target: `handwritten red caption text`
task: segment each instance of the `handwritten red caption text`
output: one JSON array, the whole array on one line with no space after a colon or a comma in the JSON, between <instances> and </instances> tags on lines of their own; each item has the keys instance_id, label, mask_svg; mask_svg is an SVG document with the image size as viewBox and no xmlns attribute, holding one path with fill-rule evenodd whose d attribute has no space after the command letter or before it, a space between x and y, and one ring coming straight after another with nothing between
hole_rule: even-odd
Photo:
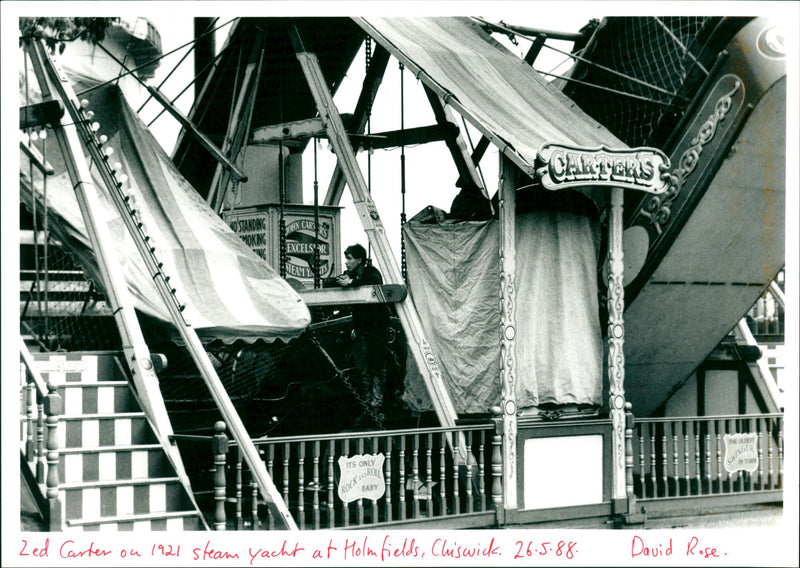
<instances>
[{"instance_id":1,"label":"handwritten red caption text","mask_svg":"<svg viewBox=\"0 0 800 568\"><path fill-rule=\"evenodd\" d=\"M164 543L108 548L93 541L87 544L70 539L61 542L47 538L39 542L21 539L19 557L72 559L77 560L117 558L140 558L181 559L200 563L218 560L241 560L252 566L268 565L270 561L279 558L301 560L373 560L377 562L404 560L439 559L496 559L507 558L532 560L537 557L571 560L579 554L576 541L543 541L523 540L501 543L493 537L477 540L438 537L420 542L417 538L392 535L376 536L369 535L328 539L328 544L305 546L291 539L276 540L268 545L257 546L237 545L208 539L198 545L170 543Z\"/></svg>"},{"instance_id":2,"label":"handwritten red caption text","mask_svg":"<svg viewBox=\"0 0 800 568\"><path fill-rule=\"evenodd\" d=\"M633 535L631 546L631 558L640 558L670 557L682 555L689 558L703 559L720 558L727 555L725 551L720 551L718 547L706 542L701 542L697 536L692 536L684 542L673 542L673 538L656 540L652 538L645 539L638 535Z\"/></svg>"},{"instance_id":3,"label":"handwritten red caption text","mask_svg":"<svg viewBox=\"0 0 800 568\"><path fill-rule=\"evenodd\" d=\"M554 542L546 541L539 542L515 540L516 552L513 559L518 559L538 557L554 557L563 558L570 560L574 558L578 551L576 542L562 540Z\"/></svg>"}]
</instances>

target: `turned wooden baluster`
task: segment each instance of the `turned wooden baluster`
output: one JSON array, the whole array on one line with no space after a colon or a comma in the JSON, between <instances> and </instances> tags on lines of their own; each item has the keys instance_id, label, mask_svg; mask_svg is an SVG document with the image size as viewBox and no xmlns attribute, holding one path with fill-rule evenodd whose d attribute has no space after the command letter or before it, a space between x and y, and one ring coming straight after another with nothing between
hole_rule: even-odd
<instances>
[{"instance_id":1,"label":"turned wooden baluster","mask_svg":"<svg viewBox=\"0 0 800 568\"><path fill-rule=\"evenodd\" d=\"M695 494L701 494L701 487L702 479L701 474L700 433L700 422L696 420L693 424L695 451L695 477L697 488Z\"/></svg>"},{"instance_id":2,"label":"turned wooden baluster","mask_svg":"<svg viewBox=\"0 0 800 568\"><path fill-rule=\"evenodd\" d=\"M243 492L243 456L240 447L237 446L236 450L235 483L235 524L236 530L241 530L243 526L242 508Z\"/></svg>"},{"instance_id":3,"label":"turned wooden baluster","mask_svg":"<svg viewBox=\"0 0 800 568\"><path fill-rule=\"evenodd\" d=\"M413 492L412 501L412 518L415 519L419 517L419 497L418 490L420 482L419 473L419 435L413 435L412 450L412 488Z\"/></svg>"},{"instance_id":4,"label":"turned wooden baluster","mask_svg":"<svg viewBox=\"0 0 800 568\"><path fill-rule=\"evenodd\" d=\"M728 485L728 492L733 493L734 491L734 472L729 471L725 470L727 471ZM731 434L731 427L730 420L726 419L723 421L725 430L725 434Z\"/></svg>"},{"instance_id":5,"label":"turned wooden baluster","mask_svg":"<svg viewBox=\"0 0 800 568\"><path fill-rule=\"evenodd\" d=\"M426 487L427 491L426 496L426 508L428 517L433 517L433 499L432 495L433 491L432 468L432 434L429 433L426 437Z\"/></svg>"},{"instance_id":6,"label":"turned wooden baluster","mask_svg":"<svg viewBox=\"0 0 800 568\"><path fill-rule=\"evenodd\" d=\"M267 468L268 474L271 479L274 479L275 444L269 444L267 447ZM269 530L273 530L275 527L275 521L274 516L270 512L268 507L265 515L267 515L268 525Z\"/></svg>"},{"instance_id":7,"label":"turned wooden baluster","mask_svg":"<svg viewBox=\"0 0 800 568\"><path fill-rule=\"evenodd\" d=\"M657 427L656 423L649 423L648 426L650 437L650 475L653 497L657 497L658 495L657 475L656 452L656 429Z\"/></svg>"},{"instance_id":8,"label":"turned wooden baluster","mask_svg":"<svg viewBox=\"0 0 800 568\"><path fill-rule=\"evenodd\" d=\"M499 407L491 407L492 419L495 425L494 435L492 441L492 461L491 465L493 481L492 484L492 496L496 512L498 516L498 524L503 525L503 489L502 484L503 468L502 455L503 433L502 412Z\"/></svg>"},{"instance_id":9,"label":"turned wooden baluster","mask_svg":"<svg viewBox=\"0 0 800 568\"><path fill-rule=\"evenodd\" d=\"M485 455L486 448L485 444L488 431L484 430L481 433L481 442L479 446L479 468L480 484L479 489L481 497L481 511L487 510L487 494L488 496L486 478L486 453Z\"/></svg>"},{"instance_id":10,"label":"turned wooden baluster","mask_svg":"<svg viewBox=\"0 0 800 568\"><path fill-rule=\"evenodd\" d=\"M222 531L226 530L226 513L225 508L227 479L226 478L226 460L229 447L229 441L227 435L225 434L226 426L223 421L217 421L214 426L215 433L212 443L212 451L214 455L215 472L214 480L215 519L214 526L215 530Z\"/></svg>"},{"instance_id":11,"label":"turned wooden baluster","mask_svg":"<svg viewBox=\"0 0 800 568\"><path fill-rule=\"evenodd\" d=\"M349 526L350 508L350 503L343 503L343 526L345 527ZM343 442L343 455L350 458L350 440L346 438Z\"/></svg>"},{"instance_id":12,"label":"turned wooden baluster","mask_svg":"<svg viewBox=\"0 0 800 568\"><path fill-rule=\"evenodd\" d=\"M301 530L305 528L305 504L304 495L305 491L304 480L305 454L306 450L304 441L300 441L298 449L298 523Z\"/></svg>"},{"instance_id":13,"label":"turned wooden baluster","mask_svg":"<svg viewBox=\"0 0 800 568\"><path fill-rule=\"evenodd\" d=\"M639 459L641 495L642 499L647 497L646 484L645 459L644 449L645 447L644 442L643 427L642 422L636 425L639 447Z\"/></svg>"},{"instance_id":14,"label":"turned wooden baluster","mask_svg":"<svg viewBox=\"0 0 800 568\"><path fill-rule=\"evenodd\" d=\"M469 513L473 512L472 491L473 472L472 465L469 461L465 466L466 470L466 474L465 478L466 482L466 504L467 512ZM472 455L472 440L473 432L469 431L466 438L467 450L467 455Z\"/></svg>"},{"instance_id":15,"label":"turned wooden baluster","mask_svg":"<svg viewBox=\"0 0 800 568\"><path fill-rule=\"evenodd\" d=\"M406 488L405 465L406 435L401 435L400 439L401 443L399 454L399 509L400 519L402 520L406 519Z\"/></svg>"},{"instance_id":16,"label":"turned wooden baluster","mask_svg":"<svg viewBox=\"0 0 800 568\"><path fill-rule=\"evenodd\" d=\"M47 437L47 463L46 492L49 508L49 531L61 531L63 527L62 507L59 497L59 473L58 469L59 455L58 432L59 416L64 414L64 405L62 397L57 392L56 386L49 381L47 385L48 393L44 402L44 411L46 415Z\"/></svg>"},{"instance_id":17,"label":"turned wooden baluster","mask_svg":"<svg viewBox=\"0 0 800 568\"><path fill-rule=\"evenodd\" d=\"M711 438L709 424L708 420L703 422L703 427L705 431L704 437L705 445L705 468L706 490L700 494L708 494L712 493L712 477L711 473L712 469L711 460Z\"/></svg>"},{"instance_id":18,"label":"turned wooden baluster","mask_svg":"<svg viewBox=\"0 0 800 568\"><path fill-rule=\"evenodd\" d=\"M459 478L459 466L458 461L454 458L453 463L453 511L456 515L462 512L460 499ZM458 448L459 438L454 432L453 437L453 441L454 455Z\"/></svg>"},{"instance_id":19,"label":"turned wooden baluster","mask_svg":"<svg viewBox=\"0 0 800 568\"><path fill-rule=\"evenodd\" d=\"M448 511L446 489L446 458L447 434L443 432L439 436L439 492L441 507L441 515L447 515Z\"/></svg>"},{"instance_id":20,"label":"turned wooden baluster","mask_svg":"<svg viewBox=\"0 0 800 568\"><path fill-rule=\"evenodd\" d=\"M670 429L672 432L672 487L674 487L675 495L681 495L680 477L680 473L678 470L679 463L678 462L678 456L680 453L678 446L678 422L670 422Z\"/></svg>"},{"instance_id":21,"label":"turned wooden baluster","mask_svg":"<svg viewBox=\"0 0 800 568\"><path fill-rule=\"evenodd\" d=\"M662 450L661 454L662 474L662 481L664 489L664 496L668 496L670 495L668 479L669 469L667 446L668 437L667 434L667 423L661 423L661 438Z\"/></svg>"},{"instance_id":22,"label":"turned wooden baluster","mask_svg":"<svg viewBox=\"0 0 800 568\"><path fill-rule=\"evenodd\" d=\"M720 493L722 493L724 489L722 479L722 445L719 421L715 420L714 422L716 445L716 479L718 483Z\"/></svg>"},{"instance_id":23,"label":"turned wooden baluster","mask_svg":"<svg viewBox=\"0 0 800 568\"><path fill-rule=\"evenodd\" d=\"M357 523L359 527L364 524L364 498L360 498L356 500L357 512ZM360 455L364 455L364 451L363 438L358 438L357 453Z\"/></svg>"},{"instance_id":24,"label":"turned wooden baluster","mask_svg":"<svg viewBox=\"0 0 800 568\"><path fill-rule=\"evenodd\" d=\"M26 434L25 455L28 462L32 465L36 458L35 452L36 448L34 435L36 422L36 388L34 383L31 382L27 384L26 393L27 421L26 428Z\"/></svg>"},{"instance_id":25,"label":"turned wooden baluster","mask_svg":"<svg viewBox=\"0 0 800 568\"><path fill-rule=\"evenodd\" d=\"M252 503L251 501L252 530L258 530L260 527L260 521L258 513L258 504L259 492L257 483L255 479L251 479L250 485L251 495Z\"/></svg>"},{"instance_id":26,"label":"turned wooden baluster","mask_svg":"<svg viewBox=\"0 0 800 568\"><path fill-rule=\"evenodd\" d=\"M391 490L392 474L392 469L391 465L392 457L392 448L393 442L392 438L385 438L386 445L384 466L385 478L385 497L386 521L392 521L393 516L392 507L392 494Z\"/></svg>"},{"instance_id":27,"label":"turned wooden baluster","mask_svg":"<svg viewBox=\"0 0 800 568\"><path fill-rule=\"evenodd\" d=\"M313 452L313 472L312 476L313 490L313 499L312 503L313 515L313 524L314 530L318 530L320 526L319 494L321 489L320 480L320 443L318 440L313 442L312 450Z\"/></svg>"},{"instance_id":28,"label":"turned wooden baluster","mask_svg":"<svg viewBox=\"0 0 800 568\"><path fill-rule=\"evenodd\" d=\"M624 405L625 413L625 453L626 481L626 495L630 501L634 495L634 481L633 466L634 460L633 441L634 417L632 411L632 403L626 401Z\"/></svg>"},{"instance_id":29,"label":"turned wooden baluster","mask_svg":"<svg viewBox=\"0 0 800 568\"><path fill-rule=\"evenodd\" d=\"M328 527L332 529L335 525L335 515L334 486L335 479L334 470L334 456L336 447L336 443L333 441L328 441L327 477L328 481L327 494L328 520Z\"/></svg>"},{"instance_id":30,"label":"turned wooden baluster","mask_svg":"<svg viewBox=\"0 0 800 568\"><path fill-rule=\"evenodd\" d=\"M45 422L44 399L37 391L38 406L37 413L37 455L36 476L37 482L44 483L46 479L47 463L45 437Z\"/></svg>"},{"instance_id":31,"label":"turned wooden baluster","mask_svg":"<svg viewBox=\"0 0 800 568\"><path fill-rule=\"evenodd\" d=\"M379 514L378 507L378 499L371 499L372 513L372 522L375 523L379 521L378 514ZM373 436L372 443L372 448L373 452L377 455L379 453L378 438Z\"/></svg>"},{"instance_id":32,"label":"turned wooden baluster","mask_svg":"<svg viewBox=\"0 0 800 568\"><path fill-rule=\"evenodd\" d=\"M762 418L756 418L758 451L758 469L759 489L762 490L765 488L764 474L765 470L764 455L764 440L762 424Z\"/></svg>"},{"instance_id":33,"label":"turned wooden baluster","mask_svg":"<svg viewBox=\"0 0 800 568\"><path fill-rule=\"evenodd\" d=\"M689 422L687 421L683 423L684 462L684 478L686 491L686 495L691 495L690 480L690 471L691 465L690 461L689 428Z\"/></svg>"},{"instance_id":34,"label":"turned wooden baluster","mask_svg":"<svg viewBox=\"0 0 800 568\"><path fill-rule=\"evenodd\" d=\"M772 418L767 418L767 433L768 465L768 469L769 489L775 489L774 464L773 435Z\"/></svg>"}]
</instances>

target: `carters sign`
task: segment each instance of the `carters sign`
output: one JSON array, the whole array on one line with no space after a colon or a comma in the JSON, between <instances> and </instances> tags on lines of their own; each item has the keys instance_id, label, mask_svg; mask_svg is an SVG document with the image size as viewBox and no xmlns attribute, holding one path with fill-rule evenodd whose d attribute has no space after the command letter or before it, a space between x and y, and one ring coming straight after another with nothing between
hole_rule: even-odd
<instances>
[{"instance_id":1,"label":"carters sign","mask_svg":"<svg viewBox=\"0 0 800 568\"><path fill-rule=\"evenodd\" d=\"M541 165L536 171L544 188L551 190L566 188L594 186L611 186L657 194L665 192L668 187L667 172L669 168L669 159L662 151L652 148L638 148L622 150L614 150L603 147L594 149L575 147L556 144L544 144L538 152L538 161Z\"/></svg>"}]
</instances>

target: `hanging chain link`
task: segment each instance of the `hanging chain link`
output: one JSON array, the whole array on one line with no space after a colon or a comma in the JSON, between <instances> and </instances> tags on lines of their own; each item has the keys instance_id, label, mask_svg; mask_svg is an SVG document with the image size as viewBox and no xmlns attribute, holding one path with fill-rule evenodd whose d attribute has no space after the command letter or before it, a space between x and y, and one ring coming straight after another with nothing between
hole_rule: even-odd
<instances>
[{"instance_id":1,"label":"hanging chain link","mask_svg":"<svg viewBox=\"0 0 800 568\"><path fill-rule=\"evenodd\" d=\"M309 334L310 341L314 344L323 355L334 370L337 377L341 379L345 386L362 407L364 411L380 429L385 429L383 418L376 412L375 408L364 399L346 375L335 363L328 353L322 346L314 333Z\"/></svg>"}]
</instances>

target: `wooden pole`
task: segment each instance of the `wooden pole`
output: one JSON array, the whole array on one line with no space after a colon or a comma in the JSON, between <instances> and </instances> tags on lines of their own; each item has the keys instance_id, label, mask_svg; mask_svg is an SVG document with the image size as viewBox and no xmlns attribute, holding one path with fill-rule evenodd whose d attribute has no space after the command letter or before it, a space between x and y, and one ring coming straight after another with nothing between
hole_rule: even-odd
<instances>
[{"instance_id":1,"label":"wooden pole","mask_svg":"<svg viewBox=\"0 0 800 568\"><path fill-rule=\"evenodd\" d=\"M262 33L260 42L254 42L249 58L240 90L235 105L232 118L229 124L221 151L224 155L234 159L242 145L234 145L234 141L239 130L244 128L246 121L242 120L242 113L246 100L255 93L256 89L251 86L251 82L258 79L258 56L266 36ZM227 184L228 178L223 176L223 164L218 162L206 199L213 210L218 211L226 188L218 188L222 177L222 184ZM246 144L246 140L241 143Z\"/></svg>"},{"instance_id":2,"label":"wooden pole","mask_svg":"<svg viewBox=\"0 0 800 568\"><path fill-rule=\"evenodd\" d=\"M506 509L517 509L517 451L516 354L516 320L516 221L515 190L513 167L509 160L500 154L500 186L499 214L500 218L501 302L501 333L500 356L501 403L503 425L504 505Z\"/></svg>"},{"instance_id":3,"label":"wooden pole","mask_svg":"<svg viewBox=\"0 0 800 568\"><path fill-rule=\"evenodd\" d=\"M340 116L331 96L315 54L307 51L297 29L293 27L291 34L296 54L316 102L320 116L326 125L328 136L353 197L354 204L379 264L388 283L403 283L398 265L391 250L385 230L374 202L371 198ZM424 334L419 316L410 297L396 304L399 318L406 334L410 349L424 379L439 421L443 426L454 427L457 415L442 377L436 356ZM466 460L463 444L458 446L461 460Z\"/></svg>"},{"instance_id":4,"label":"wooden pole","mask_svg":"<svg viewBox=\"0 0 800 568\"><path fill-rule=\"evenodd\" d=\"M624 274L622 233L624 196L622 188L614 187L611 190L611 205L609 223L608 284L608 357L609 393L609 406L613 429L612 440L612 498L616 504L627 499L625 460L625 407L624 384L625 365L624 356L624 289L623 278Z\"/></svg>"}]
</instances>

